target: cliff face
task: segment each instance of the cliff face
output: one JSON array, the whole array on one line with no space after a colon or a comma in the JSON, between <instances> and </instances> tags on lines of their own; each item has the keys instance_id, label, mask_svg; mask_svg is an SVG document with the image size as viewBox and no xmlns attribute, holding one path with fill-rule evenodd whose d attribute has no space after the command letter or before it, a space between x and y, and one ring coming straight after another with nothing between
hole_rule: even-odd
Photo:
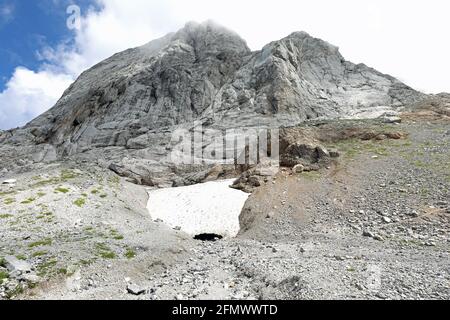
<instances>
[{"instance_id":1,"label":"cliff face","mask_svg":"<svg viewBox=\"0 0 450 320\"><path fill-rule=\"evenodd\" d=\"M382 107L395 109L419 100L425 96L390 76L382 74L364 65L356 65L345 60L336 47L302 32L294 33L284 39L270 43L259 52L251 52L244 41L236 34L211 22L201 24L189 23L181 30L140 47L121 52L102 62L83 73L76 82L67 89L63 96L54 107L22 128L10 133L2 133L0 140L4 145L26 145L37 152L33 152L33 161L44 161L71 156L88 156L93 159L103 159L107 162L141 159L144 149L147 161L158 161L167 154L166 145L170 140L170 134L178 127L191 127L194 121L200 121L207 126L220 128L292 125L311 119L324 119L345 118Z\"/></svg>"}]
</instances>

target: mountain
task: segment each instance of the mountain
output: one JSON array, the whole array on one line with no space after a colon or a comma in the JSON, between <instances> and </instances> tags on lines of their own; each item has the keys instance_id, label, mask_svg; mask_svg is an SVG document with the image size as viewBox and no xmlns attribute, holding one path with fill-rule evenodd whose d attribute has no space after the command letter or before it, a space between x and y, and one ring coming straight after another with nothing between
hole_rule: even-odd
<instances>
[{"instance_id":1,"label":"mountain","mask_svg":"<svg viewBox=\"0 0 450 320\"><path fill-rule=\"evenodd\" d=\"M197 179L198 169L180 175L179 169L169 164L166 158L172 132L179 127L192 128L194 120L212 128L222 128L264 126L273 127L294 125L309 120L347 118L355 117L359 114L398 109L422 99L425 95L416 91L392 77L361 64L356 65L345 60L335 46L302 32L296 32L283 39L268 44L260 51L252 52L237 34L209 21L202 24L189 23L182 29L142 46L116 54L86 71L69 87L54 107L22 128L0 133L2 148L1 164L5 166L19 158L27 163L72 158L95 161L100 165L109 166L121 174L131 176L138 182L152 185L185 184Z\"/></svg>"}]
</instances>

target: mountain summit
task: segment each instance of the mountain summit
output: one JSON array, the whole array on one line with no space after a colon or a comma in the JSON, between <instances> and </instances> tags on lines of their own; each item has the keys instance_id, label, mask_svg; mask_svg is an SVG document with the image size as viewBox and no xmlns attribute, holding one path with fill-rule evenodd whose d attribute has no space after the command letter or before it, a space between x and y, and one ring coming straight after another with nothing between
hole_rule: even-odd
<instances>
[{"instance_id":1,"label":"mountain summit","mask_svg":"<svg viewBox=\"0 0 450 320\"><path fill-rule=\"evenodd\" d=\"M8 145L25 144L34 150L32 158L39 161L59 159L65 157L90 155L95 159L103 159L106 163L139 158L137 150L146 150L155 161L167 153L161 144L179 126L190 127L195 120L212 127L225 128L244 126L288 126L315 119L355 118L358 114L381 110L397 109L421 99L423 95L390 76L381 73L362 64L356 65L345 60L335 46L302 32L296 32L283 39L268 44L260 51L252 52L238 34L209 21L201 24L189 23L182 29L142 46L116 54L86 71L70 86L54 107L22 128L1 134L0 139Z\"/></svg>"}]
</instances>

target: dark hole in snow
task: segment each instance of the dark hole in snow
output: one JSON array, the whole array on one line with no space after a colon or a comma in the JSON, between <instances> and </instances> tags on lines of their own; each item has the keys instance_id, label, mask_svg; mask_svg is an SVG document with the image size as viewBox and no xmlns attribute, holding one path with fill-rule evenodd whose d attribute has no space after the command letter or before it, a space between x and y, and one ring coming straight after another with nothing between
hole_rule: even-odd
<instances>
[{"instance_id":1,"label":"dark hole in snow","mask_svg":"<svg viewBox=\"0 0 450 320\"><path fill-rule=\"evenodd\" d=\"M215 234L211 234L205 233L204 234L200 234L195 236L194 238L195 240L206 241L217 241L224 238L223 237L223 236Z\"/></svg>"}]
</instances>

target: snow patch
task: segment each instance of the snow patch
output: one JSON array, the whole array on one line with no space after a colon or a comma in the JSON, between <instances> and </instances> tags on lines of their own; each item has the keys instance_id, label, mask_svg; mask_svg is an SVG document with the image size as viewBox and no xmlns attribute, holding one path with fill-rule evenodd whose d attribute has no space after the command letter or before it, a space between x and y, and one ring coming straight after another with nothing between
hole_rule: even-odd
<instances>
[{"instance_id":1,"label":"snow patch","mask_svg":"<svg viewBox=\"0 0 450 320\"><path fill-rule=\"evenodd\" d=\"M228 238L236 237L240 229L239 218L241 212L250 194L230 188L235 180L223 180L183 187L172 188L153 190L149 190L149 198L147 208L153 220L161 220L172 228L178 228L193 237L200 234L216 234Z\"/></svg>"}]
</instances>

